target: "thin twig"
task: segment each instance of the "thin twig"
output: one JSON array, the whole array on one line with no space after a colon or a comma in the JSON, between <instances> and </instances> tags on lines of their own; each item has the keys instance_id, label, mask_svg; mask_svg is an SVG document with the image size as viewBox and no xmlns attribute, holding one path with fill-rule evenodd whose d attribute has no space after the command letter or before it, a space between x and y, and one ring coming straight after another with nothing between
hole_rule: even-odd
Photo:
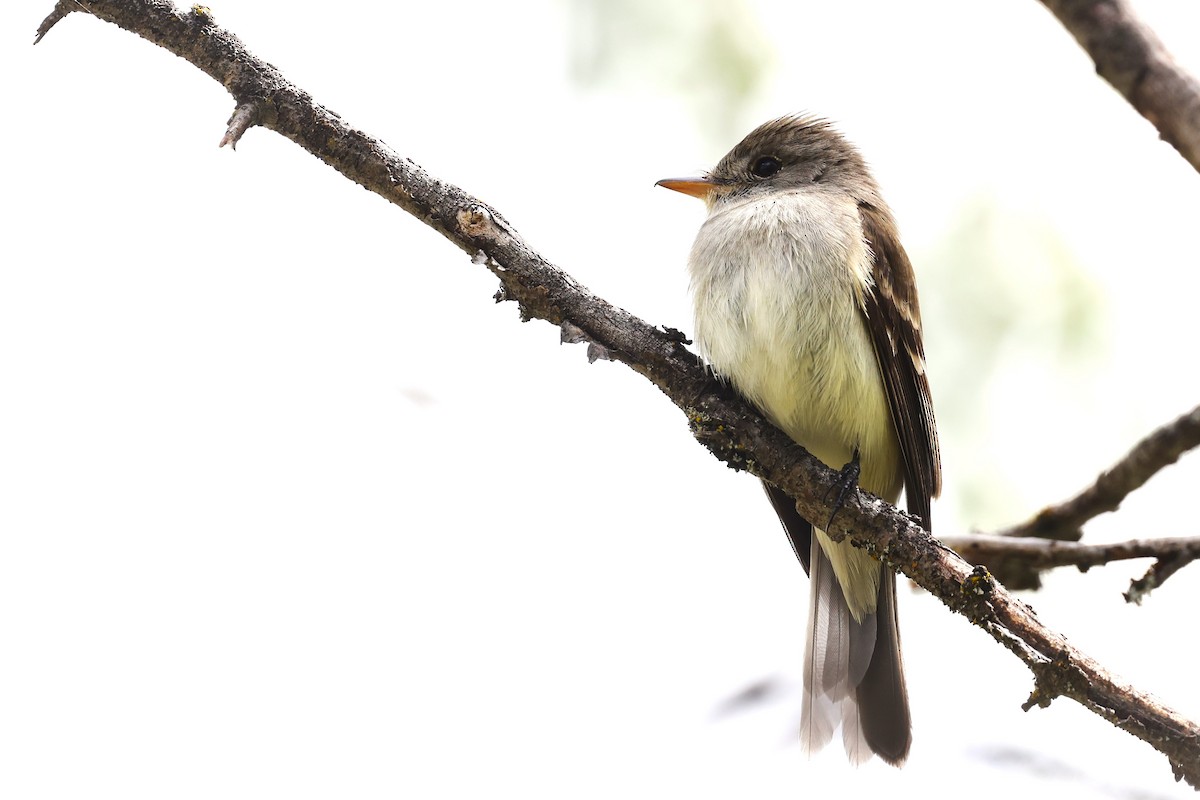
<instances>
[{"instance_id":1,"label":"thin twig","mask_svg":"<svg viewBox=\"0 0 1200 800\"><path fill-rule=\"evenodd\" d=\"M1200 170L1200 83L1178 65L1154 32L1138 19L1125 0L1041 0L1093 59L1097 70L1131 105L1157 128L1162 139L1171 144L1195 169Z\"/></svg>"},{"instance_id":2,"label":"thin twig","mask_svg":"<svg viewBox=\"0 0 1200 800\"><path fill-rule=\"evenodd\" d=\"M1040 589L1040 572L1051 568L1073 566L1085 571L1090 568L1121 560L1141 558L1155 558L1158 564L1173 563L1172 573L1193 560L1200 559L1200 537L1186 537L1137 540L1106 544L1086 544L1029 537L1023 538L980 534L944 537L942 541L970 562L983 564L1010 589ZM1156 573L1154 588L1170 577ZM1146 587L1135 599L1126 594L1128 600L1137 601L1153 587Z\"/></svg>"},{"instance_id":3,"label":"thin twig","mask_svg":"<svg viewBox=\"0 0 1200 800\"><path fill-rule=\"evenodd\" d=\"M1115 511L1126 496L1143 485L1160 470L1177 461L1182 454L1200 445L1200 406L1159 428L1135 445L1133 449L1112 467L1100 474L1093 484L1076 496L1060 504L1045 508L1027 522L994 532L996 536L1017 537L1034 537L1075 542L1082 537L1082 524L1103 513Z\"/></svg>"},{"instance_id":4,"label":"thin twig","mask_svg":"<svg viewBox=\"0 0 1200 800\"><path fill-rule=\"evenodd\" d=\"M830 509L825 499L838 476L712 379L675 330L660 330L593 295L526 245L497 211L453 186L436 180L411 161L397 155L378 140L352 128L289 82L273 67L250 54L233 35L212 24L211 15L179 14L166 0L80 0L89 11L187 59L228 88L239 107L256 100L269 110L257 123L282 134L355 181L420 218L493 272L502 283L501 298L516 300L525 318L538 317L560 326L570 322L569 337L594 343L611 359L623 362L652 382L684 410L695 436L722 461L771 481L796 499L799 511L808 518L828 518ZM1026 663L1036 675L1030 704L1046 705L1056 696L1067 696L1166 754L1176 776L1200 788L1200 728L1157 700L1119 680L1037 620L1032 611L995 582L983 568L975 568L938 543L909 516L874 496L858 492L847 498L829 534L870 550L892 568L903 572L987 632Z\"/></svg>"},{"instance_id":5,"label":"thin twig","mask_svg":"<svg viewBox=\"0 0 1200 800\"><path fill-rule=\"evenodd\" d=\"M53 10L42 22L37 29L34 42L35 45L39 43L52 27L73 11L82 10L81 6L74 0L58 0Z\"/></svg>"},{"instance_id":6,"label":"thin twig","mask_svg":"<svg viewBox=\"0 0 1200 800\"><path fill-rule=\"evenodd\" d=\"M1180 569L1195 559L1183 554L1179 554L1174 557L1157 560L1142 578L1131 581L1130 589L1123 595L1126 601L1140 605L1143 599L1154 589L1160 586Z\"/></svg>"}]
</instances>

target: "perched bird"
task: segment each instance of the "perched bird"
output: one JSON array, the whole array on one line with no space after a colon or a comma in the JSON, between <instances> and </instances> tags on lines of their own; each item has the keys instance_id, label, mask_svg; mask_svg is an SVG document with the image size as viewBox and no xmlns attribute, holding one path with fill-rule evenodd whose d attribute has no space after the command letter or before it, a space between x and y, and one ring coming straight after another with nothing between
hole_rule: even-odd
<instances>
[{"instance_id":1,"label":"perched bird","mask_svg":"<svg viewBox=\"0 0 1200 800\"><path fill-rule=\"evenodd\" d=\"M689 256L697 345L711 368L788 435L825 464L859 480L861 487L894 503L904 488L908 509L930 527L930 500L940 491L940 455L924 360L920 317L913 269L898 237L896 224L860 153L828 121L810 116L787 116L754 129L704 177L661 180L658 185L703 199L709 210ZM805 660L801 744L811 753L829 743L839 723L849 760L859 764L875 754L897 767L905 761L911 744L911 722L897 627L895 576L863 550L835 541L797 512L793 501L775 486L763 485L812 584Z\"/></svg>"}]
</instances>

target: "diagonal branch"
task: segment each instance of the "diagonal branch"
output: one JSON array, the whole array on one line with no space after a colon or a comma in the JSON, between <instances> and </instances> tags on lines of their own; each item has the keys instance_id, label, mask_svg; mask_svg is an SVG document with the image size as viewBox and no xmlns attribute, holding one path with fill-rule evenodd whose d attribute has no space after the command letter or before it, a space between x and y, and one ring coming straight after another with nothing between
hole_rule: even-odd
<instances>
[{"instance_id":1,"label":"diagonal branch","mask_svg":"<svg viewBox=\"0 0 1200 800\"><path fill-rule=\"evenodd\" d=\"M1033 537L1076 542L1082 535L1081 526L1094 517L1117 509L1126 496L1143 485L1160 470L1176 462L1182 454L1200 445L1200 406L1150 433L1112 467L1101 473L1094 483L1076 496L1062 503L1044 509L1027 522L995 532L998 537Z\"/></svg>"},{"instance_id":2,"label":"diagonal branch","mask_svg":"<svg viewBox=\"0 0 1200 800\"><path fill-rule=\"evenodd\" d=\"M206 8L180 14L165 0L79 0L75 5L133 32L190 61L230 90L238 107L226 138L232 142L250 124L258 124L284 135L353 180L421 219L494 273L503 285L498 298L516 300L525 318L537 317L563 327L570 340L587 339L608 358L621 361L653 383L684 411L696 437L722 461L773 482L796 499L799 511L808 518L828 518L830 510L825 498L838 476L711 378L677 331L657 329L589 292L526 245L498 212L457 188L431 177L423 169L314 102L311 97L284 79L277 70L249 53L236 37L216 26ZM1035 688L1026 706L1046 705L1056 696L1067 696L1166 754L1176 776L1200 788L1200 728L1152 697L1123 682L1039 622L1030 608L1010 595L982 568L975 568L937 542L905 513L869 494L857 493L848 498L828 534L868 549L892 568L900 570L988 633L1028 665L1035 675Z\"/></svg>"},{"instance_id":3,"label":"diagonal branch","mask_svg":"<svg viewBox=\"0 0 1200 800\"><path fill-rule=\"evenodd\" d=\"M1040 0L1075 38L1095 62L1097 72L1106 80L1141 114L1157 128L1162 139L1171 144L1195 169L1200 170L1200 82L1180 68L1159 38L1134 14L1126 0Z\"/></svg>"}]
</instances>

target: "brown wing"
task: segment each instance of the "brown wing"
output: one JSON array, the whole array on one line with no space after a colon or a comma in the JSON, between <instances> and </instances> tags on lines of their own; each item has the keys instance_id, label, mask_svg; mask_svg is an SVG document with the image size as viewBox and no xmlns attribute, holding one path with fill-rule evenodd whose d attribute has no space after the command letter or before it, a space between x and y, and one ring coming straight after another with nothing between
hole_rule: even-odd
<instances>
[{"instance_id":1,"label":"brown wing","mask_svg":"<svg viewBox=\"0 0 1200 800\"><path fill-rule=\"evenodd\" d=\"M795 554L801 563L806 573L810 575L812 525L799 514L794 500L782 491L764 480L762 484L771 503L783 527Z\"/></svg>"},{"instance_id":2,"label":"brown wing","mask_svg":"<svg viewBox=\"0 0 1200 800\"><path fill-rule=\"evenodd\" d=\"M860 203L859 207L866 242L874 255L873 284L864 295L864 311L888 398L892 417L899 439L904 471L908 511L923 520L926 529L930 529L930 500L939 494L941 487L940 453L924 358L919 307L912 265L896 236L896 228L887 211L867 203Z\"/></svg>"}]
</instances>

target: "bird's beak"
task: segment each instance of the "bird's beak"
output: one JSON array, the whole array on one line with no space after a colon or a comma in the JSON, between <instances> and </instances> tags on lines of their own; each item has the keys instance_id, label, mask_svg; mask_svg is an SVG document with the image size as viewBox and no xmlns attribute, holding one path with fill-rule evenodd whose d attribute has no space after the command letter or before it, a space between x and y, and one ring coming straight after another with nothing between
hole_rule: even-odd
<instances>
[{"instance_id":1,"label":"bird's beak","mask_svg":"<svg viewBox=\"0 0 1200 800\"><path fill-rule=\"evenodd\" d=\"M707 177L698 178L664 179L657 182L656 185L686 194L703 200L708 201L715 187L714 181Z\"/></svg>"}]
</instances>

